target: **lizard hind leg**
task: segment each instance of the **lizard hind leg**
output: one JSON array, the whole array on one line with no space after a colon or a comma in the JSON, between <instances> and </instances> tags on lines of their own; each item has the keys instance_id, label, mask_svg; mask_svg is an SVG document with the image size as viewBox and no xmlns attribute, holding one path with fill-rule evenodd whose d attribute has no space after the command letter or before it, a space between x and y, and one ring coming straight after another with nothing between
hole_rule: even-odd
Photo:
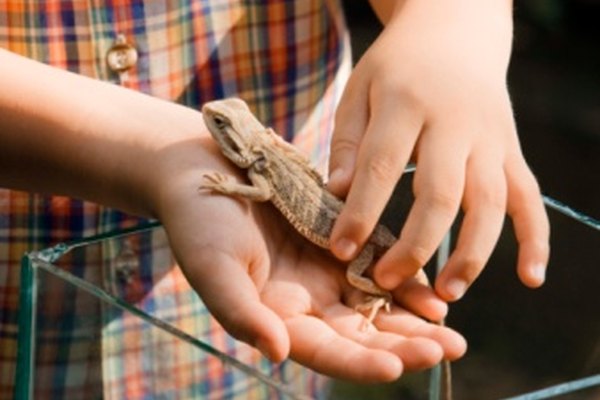
<instances>
[{"instance_id":1,"label":"lizard hind leg","mask_svg":"<svg viewBox=\"0 0 600 400\"><path fill-rule=\"evenodd\" d=\"M369 312L364 321L361 327L361 330L365 331L371 326L380 309L383 307L388 314L391 310L391 296L367 296L363 302L355 307L355 311L362 312L367 311Z\"/></svg>"},{"instance_id":2,"label":"lizard hind leg","mask_svg":"<svg viewBox=\"0 0 600 400\"><path fill-rule=\"evenodd\" d=\"M376 246L372 244L367 244L360 253L357 258L350 263L346 272L348 282L354 287L367 294L365 300L354 309L360 312L369 311L369 315L366 318L365 323L362 328L364 330L371 325L381 307L389 312L392 298L390 293L378 286L371 278L364 276L365 271L371 266L375 258Z\"/></svg>"},{"instance_id":3,"label":"lizard hind leg","mask_svg":"<svg viewBox=\"0 0 600 400\"><path fill-rule=\"evenodd\" d=\"M374 244L368 243L362 250L355 259L351 261L346 270L346 277L349 283L354 287L368 294L380 297L389 296L389 293L376 284L373 280L365 275L366 271L374 264L377 248Z\"/></svg>"}]
</instances>

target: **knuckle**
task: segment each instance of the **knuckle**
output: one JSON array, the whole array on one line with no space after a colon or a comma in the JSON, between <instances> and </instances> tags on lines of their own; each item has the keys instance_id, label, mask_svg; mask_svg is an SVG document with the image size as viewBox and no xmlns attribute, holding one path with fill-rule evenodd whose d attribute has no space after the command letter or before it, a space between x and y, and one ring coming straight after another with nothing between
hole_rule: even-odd
<instances>
[{"instance_id":1,"label":"knuckle","mask_svg":"<svg viewBox=\"0 0 600 400\"><path fill-rule=\"evenodd\" d=\"M358 148L359 142L354 138L343 135L333 136L331 144L331 149L332 153L347 152L356 152Z\"/></svg>"},{"instance_id":2,"label":"knuckle","mask_svg":"<svg viewBox=\"0 0 600 400\"><path fill-rule=\"evenodd\" d=\"M478 206L482 206L486 208L495 211L504 213L506 206L507 199L506 196L506 192L502 186L496 185L486 184L478 188L476 195L471 197L471 203L476 202Z\"/></svg>"},{"instance_id":3,"label":"knuckle","mask_svg":"<svg viewBox=\"0 0 600 400\"><path fill-rule=\"evenodd\" d=\"M424 114L427 107L429 97L421 85L416 85L410 82L404 77L399 78L391 78L390 82L386 81L386 84L374 85L373 89L376 96L383 98L388 98L393 99L397 102L401 103L404 108L408 108L413 113L417 113Z\"/></svg>"},{"instance_id":4,"label":"knuckle","mask_svg":"<svg viewBox=\"0 0 600 400\"><path fill-rule=\"evenodd\" d=\"M406 260L413 270L417 270L423 267L429 260L431 256L432 252L428 249L423 246L419 245L412 245L407 248L406 255Z\"/></svg>"},{"instance_id":5,"label":"knuckle","mask_svg":"<svg viewBox=\"0 0 600 400\"><path fill-rule=\"evenodd\" d=\"M378 154L377 158L372 159L368 164L367 169L369 176L374 182L385 185L395 184L397 179L397 160L395 156L385 152L380 153L382 154Z\"/></svg>"},{"instance_id":6,"label":"knuckle","mask_svg":"<svg viewBox=\"0 0 600 400\"><path fill-rule=\"evenodd\" d=\"M504 212L506 208L506 196L505 192L500 190L492 189L483 193L483 202L490 208L496 211Z\"/></svg>"},{"instance_id":7,"label":"knuckle","mask_svg":"<svg viewBox=\"0 0 600 400\"><path fill-rule=\"evenodd\" d=\"M434 188L428 192L422 195L422 200L427 208L436 210L448 214L453 214L457 212L460 201L460 196L456 192L450 188L442 187Z\"/></svg>"},{"instance_id":8,"label":"knuckle","mask_svg":"<svg viewBox=\"0 0 600 400\"><path fill-rule=\"evenodd\" d=\"M332 141L330 151L330 170L334 170L340 167L343 168L348 167L348 165L353 163L357 153L358 149L358 143L354 140L350 138L346 137L341 137Z\"/></svg>"}]
</instances>

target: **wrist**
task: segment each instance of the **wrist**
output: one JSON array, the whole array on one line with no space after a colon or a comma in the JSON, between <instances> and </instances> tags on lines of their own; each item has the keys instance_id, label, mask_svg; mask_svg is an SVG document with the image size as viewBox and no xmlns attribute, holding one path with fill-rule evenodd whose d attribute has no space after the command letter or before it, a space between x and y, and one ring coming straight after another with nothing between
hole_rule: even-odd
<instances>
[{"instance_id":1,"label":"wrist","mask_svg":"<svg viewBox=\"0 0 600 400\"><path fill-rule=\"evenodd\" d=\"M505 0L458 0L451 2L442 2L435 0L404 0L397 2L381 37L389 36L394 42L402 41L402 45L396 46L403 57L405 63L415 59L428 60L433 63L439 63L440 59L444 61L444 68L451 70L453 67L472 68L473 77L476 82L478 74L483 79L493 79L504 83L510 58L512 43L512 2Z\"/></svg>"},{"instance_id":2,"label":"wrist","mask_svg":"<svg viewBox=\"0 0 600 400\"><path fill-rule=\"evenodd\" d=\"M169 149L186 148L185 143L192 143L208 136L199 112L110 84L94 80L48 66L0 49L0 125L0 186L33 192L71 196L100 203L144 216L154 216L156 189L165 175L160 173L164 168L163 156Z\"/></svg>"}]
</instances>

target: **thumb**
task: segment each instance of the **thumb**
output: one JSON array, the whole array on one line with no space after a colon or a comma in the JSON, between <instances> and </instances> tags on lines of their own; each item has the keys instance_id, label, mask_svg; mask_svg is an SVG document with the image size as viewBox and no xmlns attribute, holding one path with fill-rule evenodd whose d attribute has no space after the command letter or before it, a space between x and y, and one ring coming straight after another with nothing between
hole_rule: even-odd
<instances>
[{"instance_id":1,"label":"thumb","mask_svg":"<svg viewBox=\"0 0 600 400\"><path fill-rule=\"evenodd\" d=\"M349 141L343 134L335 132L332 140L329 170L329 178L327 184L327 189L335 195L341 198L345 198L349 191L354 171L358 149L358 143Z\"/></svg>"},{"instance_id":2,"label":"thumb","mask_svg":"<svg viewBox=\"0 0 600 400\"><path fill-rule=\"evenodd\" d=\"M252 280L243 266L227 254L209 251L203 251L194 264L184 269L186 276L192 287L196 290L211 313L232 336L257 348L261 353L272 361L277 362L283 361L288 355L291 348L286 326L278 315L272 310L263 304L255 284Z\"/></svg>"},{"instance_id":3,"label":"thumb","mask_svg":"<svg viewBox=\"0 0 600 400\"><path fill-rule=\"evenodd\" d=\"M359 85L355 80L351 79L345 90L335 115L335 128L333 132L331 144L331 151L329 163L329 176L327 188L338 197L345 198L349 190L353 176L358 152L368 121L368 96L365 89L361 94L357 89Z\"/></svg>"}]
</instances>

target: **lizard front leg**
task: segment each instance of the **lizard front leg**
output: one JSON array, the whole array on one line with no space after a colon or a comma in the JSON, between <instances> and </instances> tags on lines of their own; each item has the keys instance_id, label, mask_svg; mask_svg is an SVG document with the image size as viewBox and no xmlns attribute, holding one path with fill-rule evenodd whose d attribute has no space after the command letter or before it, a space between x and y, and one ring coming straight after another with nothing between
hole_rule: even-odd
<instances>
[{"instance_id":1,"label":"lizard front leg","mask_svg":"<svg viewBox=\"0 0 600 400\"><path fill-rule=\"evenodd\" d=\"M204 174L204 180L199 189L206 189L226 195L244 198L252 201L263 202L269 200L272 195L271 189L266 179L260 175L252 174L251 176L252 185L240 183L231 175L226 175L216 171Z\"/></svg>"},{"instance_id":2,"label":"lizard front leg","mask_svg":"<svg viewBox=\"0 0 600 400\"><path fill-rule=\"evenodd\" d=\"M381 288L371 279L363 275L372 264L375 258L376 249L376 245L372 243L368 243L359 254L349 265L346 272L347 279L351 285L364 292L369 294L363 303L355 307L356 311L370 311L362 328L366 329L371 325L379 310L383 307L388 313L390 310L391 298L391 294Z\"/></svg>"}]
</instances>

